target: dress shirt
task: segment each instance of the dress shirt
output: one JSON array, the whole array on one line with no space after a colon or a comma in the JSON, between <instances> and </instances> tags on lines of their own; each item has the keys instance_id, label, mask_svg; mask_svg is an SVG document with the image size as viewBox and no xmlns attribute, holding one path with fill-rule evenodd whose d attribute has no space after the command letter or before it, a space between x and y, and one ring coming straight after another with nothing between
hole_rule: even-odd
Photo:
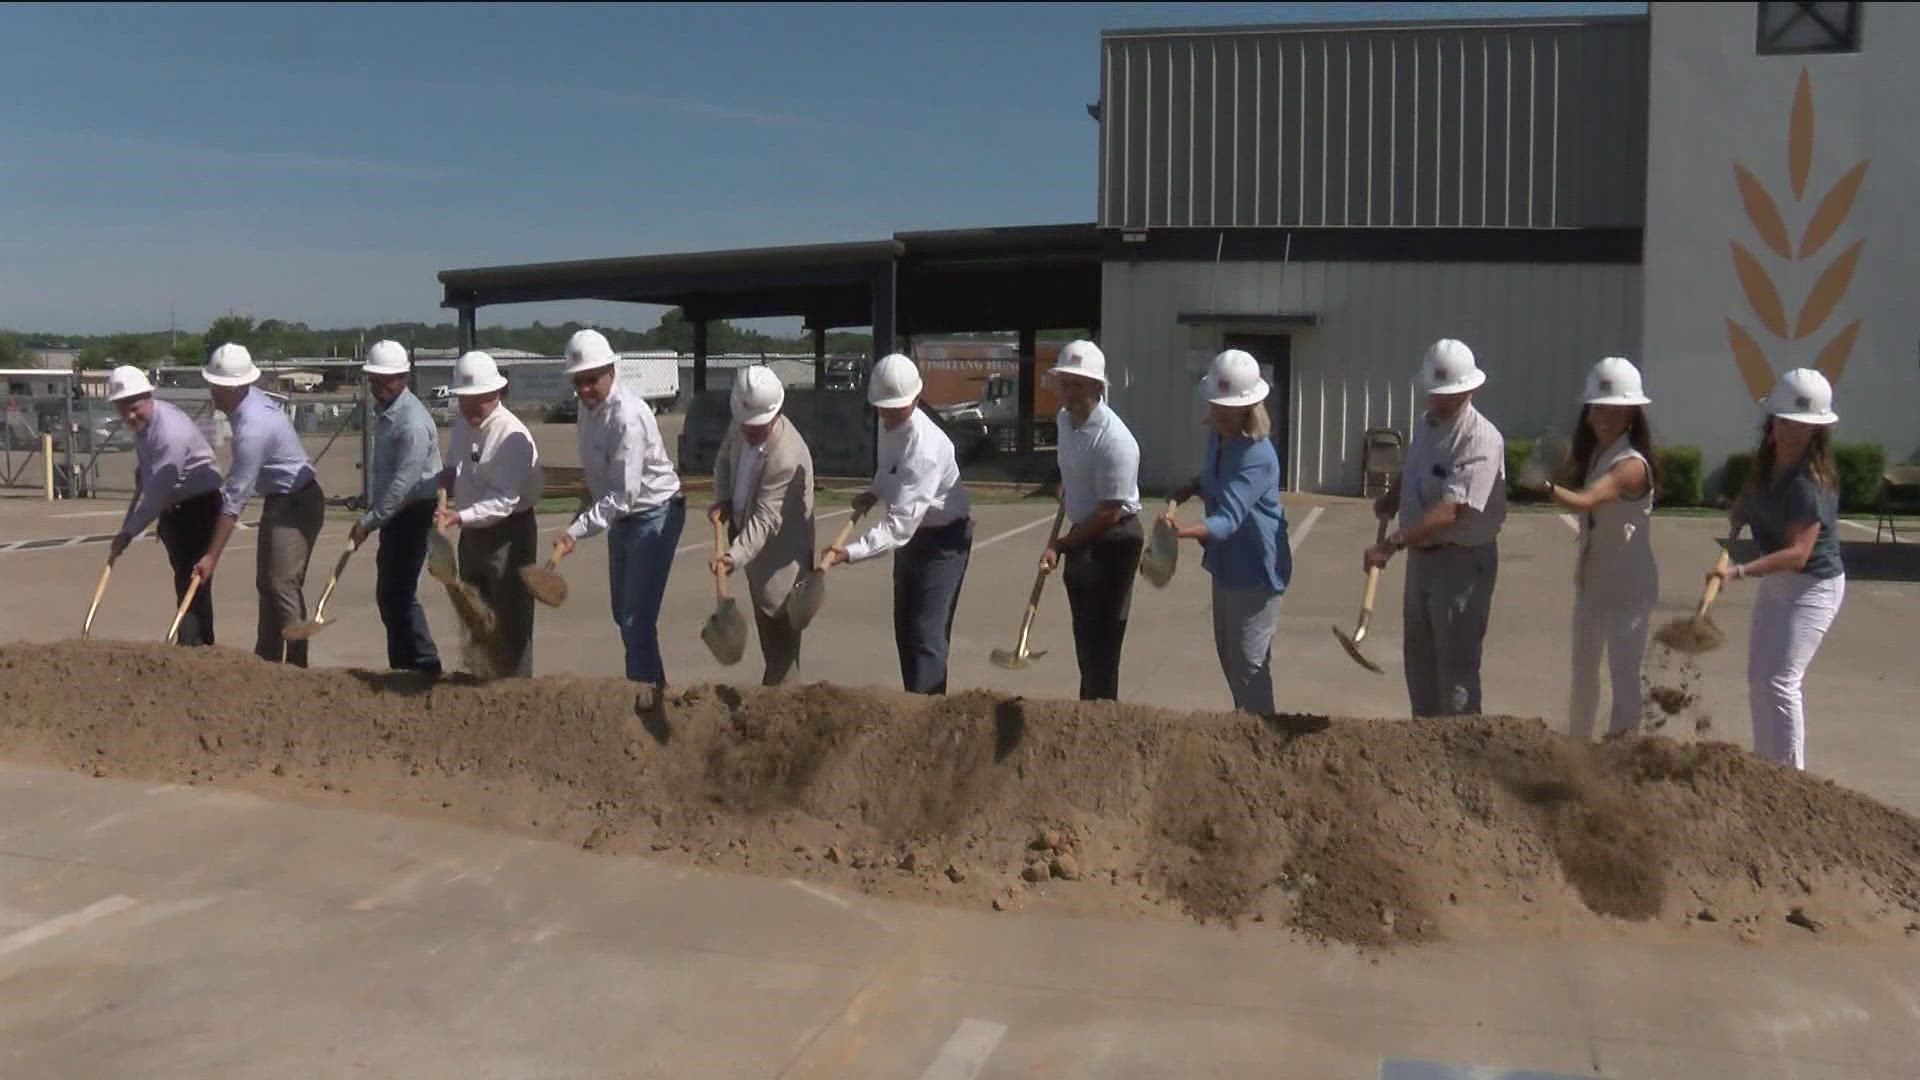
<instances>
[{"instance_id":1,"label":"dress shirt","mask_svg":"<svg viewBox=\"0 0 1920 1080\"><path fill-rule=\"evenodd\" d=\"M598 534L623 517L660 508L682 490L650 405L617 384L598 408L582 411L576 427L580 456L587 487L595 502L569 525L567 532L577 540Z\"/></svg>"},{"instance_id":2,"label":"dress shirt","mask_svg":"<svg viewBox=\"0 0 1920 1080\"><path fill-rule=\"evenodd\" d=\"M436 498L436 481L443 468L436 426L425 405L409 390L402 390L391 403L377 407L371 489L372 505L358 522L368 533L381 527L407 504Z\"/></svg>"},{"instance_id":3,"label":"dress shirt","mask_svg":"<svg viewBox=\"0 0 1920 1080\"><path fill-rule=\"evenodd\" d=\"M195 422L179 407L156 398L152 400L149 422L136 438L136 495L123 522L122 533L130 537L139 535L168 507L221 488L222 479L211 446Z\"/></svg>"},{"instance_id":4,"label":"dress shirt","mask_svg":"<svg viewBox=\"0 0 1920 1080\"><path fill-rule=\"evenodd\" d=\"M453 498L461 527L481 527L500 523L517 512L533 510L542 495L544 480L537 449L527 428L503 403L476 427L468 424L464 416L456 416L449 445L455 476Z\"/></svg>"},{"instance_id":5,"label":"dress shirt","mask_svg":"<svg viewBox=\"0 0 1920 1080\"><path fill-rule=\"evenodd\" d=\"M860 561L904 545L920 528L945 526L970 516L970 501L961 480L951 440L923 410L918 408L895 430L880 429L877 448L878 470L868 490L888 505L886 517L846 548L849 561Z\"/></svg>"},{"instance_id":6,"label":"dress shirt","mask_svg":"<svg viewBox=\"0 0 1920 1080\"><path fill-rule=\"evenodd\" d=\"M238 518L255 492L265 496L286 495L302 489L315 478L314 469L287 414L256 386L252 386L229 417L232 432L231 465L223 492L223 514Z\"/></svg>"}]
</instances>

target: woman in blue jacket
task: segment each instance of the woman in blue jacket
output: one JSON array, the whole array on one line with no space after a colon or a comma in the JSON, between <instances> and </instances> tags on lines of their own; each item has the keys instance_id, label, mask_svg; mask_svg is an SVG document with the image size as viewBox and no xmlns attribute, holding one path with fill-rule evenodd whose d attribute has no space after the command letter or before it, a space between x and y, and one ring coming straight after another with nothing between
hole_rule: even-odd
<instances>
[{"instance_id":1,"label":"woman in blue jacket","mask_svg":"<svg viewBox=\"0 0 1920 1080\"><path fill-rule=\"evenodd\" d=\"M1212 605L1216 649L1236 708L1262 717L1274 713L1270 647L1292 567L1287 527L1280 498L1280 464L1270 437L1271 422L1264 402L1270 391L1253 356L1241 350L1227 350L1214 358L1201 390L1209 405L1207 446L1200 474L1172 496L1179 503L1199 493L1207 515L1198 525L1174 527L1179 538L1200 540L1204 548L1203 566L1213 577Z\"/></svg>"}]
</instances>

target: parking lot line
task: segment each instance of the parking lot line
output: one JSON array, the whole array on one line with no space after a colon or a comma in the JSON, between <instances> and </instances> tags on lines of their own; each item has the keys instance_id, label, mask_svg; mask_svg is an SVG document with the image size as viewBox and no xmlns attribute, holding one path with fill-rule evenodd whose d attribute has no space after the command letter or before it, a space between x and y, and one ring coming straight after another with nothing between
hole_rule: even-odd
<instances>
[{"instance_id":1,"label":"parking lot line","mask_svg":"<svg viewBox=\"0 0 1920 1080\"><path fill-rule=\"evenodd\" d=\"M123 894L106 898L79 910L38 923L0 939L0 956L4 956L135 906L137 901Z\"/></svg>"},{"instance_id":2,"label":"parking lot line","mask_svg":"<svg viewBox=\"0 0 1920 1080\"><path fill-rule=\"evenodd\" d=\"M921 1076L921 1080L974 1080L1006 1033L1007 1025L967 1018L962 1021Z\"/></svg>"}]
</instances>

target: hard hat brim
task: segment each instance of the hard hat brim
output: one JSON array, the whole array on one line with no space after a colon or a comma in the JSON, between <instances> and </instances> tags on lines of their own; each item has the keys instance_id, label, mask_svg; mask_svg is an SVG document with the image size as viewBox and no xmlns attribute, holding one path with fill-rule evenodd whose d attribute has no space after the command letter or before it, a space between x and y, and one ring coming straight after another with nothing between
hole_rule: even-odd
<instances>
[{"instance_id":1,"label":"hard hat brim","mask_svg":"<svg viewBox=\"0 0 1920 1080\"><path fill-rule=\"evenodd\" d=\"M1207 404L1225 407L1246 407L1261 403L1270 395L1271 388L1265 380L1261 379L1252 387L1240 394L1216 395L1206 397Z\"/></svg>"},{"instance_id":2,"label":"hard hat brim","mask_svg":"<svg viewBox=\"0 0 1920 1080\"><path fill-rule=\"evenodd\" d=\"M1105 374L1092 372L1082 369L1054 367L1045 372L1047 377L1072 377L1097 382L1104 386L1109 384L1109 379Z\"/></svg>"},{"instance_id":3,"label":"hard hat brim","mask_svg":"<svg viewBox=\"0 0 1920 1080\"><path fill-rule=\"evenodd\" d=\"M1584 405L1630 406L1645 406L1651 404L1651 399L1642 394L1638 395L1606 395L1582 399Z\"/></svg>"},{"instance_id":4,"label":"hard hat brim","mask_svg":"<svg viewBox=\"0 0 1920 1080\"><path fill-rule=\"evenodd\" d=\"M1771 412L1767 414L1774 418L1782 419L1815 426L1827 426L1837 423L1839 418L1837 414L1831 411L1823 413L1795 412Z\"/></svg>"},{"instance_id":5,"label":"hard hat brim","mask_svg":"<svg viewBox=\"0 0 1920 1080\"><path fill-rule=\"evenodd\" d=\"M110 395L109 402L117 402L137 397L150 395L154 392L153 387L149 386L125 389L118 393Z\"/></svg>"},{"instance_id":6,"label":"hard hat brim","mask_svg":"<svg viewBox=\"0 0 1920 1080\"><path fill-rule=\"evenodd\" d=\"M234 376L225 376L203 371L203 379L210 385L229 388L249 385L257 381L260 377L260 372L256 365L247 372Z\"/></svg>"},{"instance_id":7,"label":"hard hat brim","mask_svg":"<svg viewBox=\"0 0 1920 1080\"><path fill-rule=\"evenodd\" d=\"M920 395L917 393L900 397L891 397L877 400L869 398L869 403L872 407L884 409L899 408L913 404Z\"/></svg>"},{"instance_id":8,"label":"hard hat brim","mask_svg":"<svg viewBox=\"0 0 1920 1080\"><path fill-rule=\"evenodd\" d=\"M370 363L363 365L362 369L365 374L381 376L406 375L411 373L411 369L407 367L397 367Z\"/></svg>"},{"instance_id":9,"label":"hard hat brim","mask_svg":"<svg viewBox=\"0 0 1920 1080\"><path fill-rule=\"evenodd\" d=\"M568 377L585 372L614 367L617 363L618 357L609 357L604 359L596 358L582 359L571 364L564 370L564 375Z\"/></svg>"},{"instance_id":10,"label":"hard hat brim","mask_svg":"<svg viewBox=\"0 0 1920 1080\"><path fill-rule=\"evenodd\" d=\"M784 403L780 403L768 408L749 413L736 412L734 416L736 423L745 426L762 426L772 422L779 414Z\"/></svg>"},{"instance_id":11,"label":"hard hat brim","mask_svg":"<svg viewBox=\"0 0 1920 1080\"><path fill-rule=\"evenodd\" d=\"M456 396L477 396L504 390L508 384L504 377L497 377L487 383L464 387L455 387L450 392Z\"/></svg>"},{"instance_id":12,"label":"hard hat brim","mask_svg":"<svg viewBox=\"0 0 1920 1080\"><path fill-rule=\"evenodd\" d=\"M1477 369L1464 377L1446 384L1425 386L1425 393L1445 395L1469 392L1483 386L1486 380L1486 373Z\"/></svg>"}]
</instances>

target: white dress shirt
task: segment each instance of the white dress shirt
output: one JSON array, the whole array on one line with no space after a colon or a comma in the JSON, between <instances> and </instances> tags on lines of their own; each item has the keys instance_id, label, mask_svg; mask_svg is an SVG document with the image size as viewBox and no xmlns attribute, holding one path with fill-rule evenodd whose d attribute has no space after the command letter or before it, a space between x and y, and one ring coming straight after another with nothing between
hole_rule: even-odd
<instances>
[{"instance_id":1,"label":"white dress shirt","mask_svg":"<svg viewBox=\"0 0 1920 1080\"><path fill-rule=\"evenodd\" d=\"M968 517L971 503L961 481L952 441L923 410L916 408L897 430L880 429L877 448L878 470L868 490L888 505L886 517L846 548L849 562L857 562L904 545L921 527L940 527Z\"/></svg>"},{"instance_id":2,"label":"white dress shirt","mask_svg":"<svg viewBox=\"0 0 1920 1080\"><path fill-rule=\"evenodd\" d=\"M503 403L475 428L456 412L449 442L449 459L455 473L453 500L462 527L480 527L498 524L519 511L531 511L537 505L545 484L536 447L527 428Z\"/></svg>"},{"instance_id":3,"label":"white dress shirt","mask_svg":"<svg viewBox=\"0 0 1920 1080\"><path fill-rule=\"evenodd\" d=\"M1120 502L1126 514L1137 514L1140 509L1138 478L1140 450L1129 429L1103 400L1094 406L1085 423L1075 427L1068 411L1062 408L1057 417L1057 461L1060 468L1066 519L1076 527L1094 513L1103 502Z\"/></svg>"},{"instance_id":4,"label":"white dress shirt","mask_svg":"<svg viewBox=\"0 0 1920 1080\"><path fill-rule=\"evenodd\" d=\"M658 509L680 492L681 486L649 404L617 384L599 407L582 411L577 423L577 437L585 481L594 502L569 525L567 533L577 540L598 534L621 518Z\"/></svg>"}]
</instances>

